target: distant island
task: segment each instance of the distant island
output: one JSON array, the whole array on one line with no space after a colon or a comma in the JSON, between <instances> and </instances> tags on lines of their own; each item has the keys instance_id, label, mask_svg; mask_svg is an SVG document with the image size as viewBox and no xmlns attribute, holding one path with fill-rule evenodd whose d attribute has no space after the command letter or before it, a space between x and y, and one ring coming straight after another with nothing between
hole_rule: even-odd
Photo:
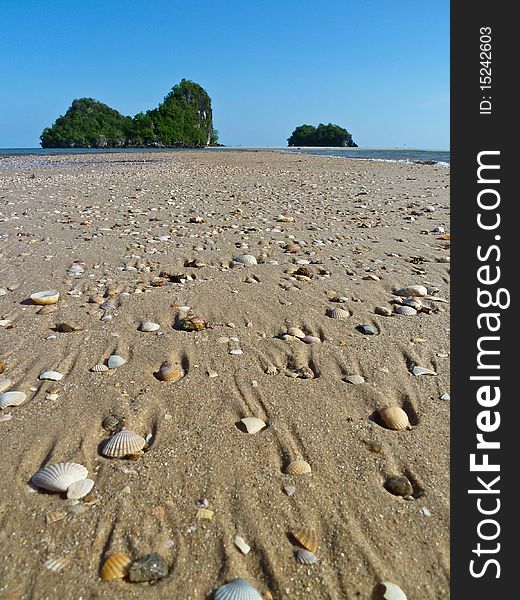
<instances>
[{"instance_id":1,"label":"distant island","mask_svg":"<svg viewBox=\"0 0 520 600\"><path fill-rule=\"evenodd\" d=\"M171 147L196 148L217 144L218 132L213 128L211 100L206 91L197 83L183 79L180 83L175 85L157 108L140 113L132 117L123 115L109 106L91 98L75 99L64 115L59 117L52 126L44 129L40 137L42 148L119 148L134 147L157 148Z\"/></svg>"},{"instance_id":2,"label":"distant island","mask_svg":"<svg viewBox=\"0 0 520 600\"><path fill-rule=\"evenodd\" d=\"M296 128L288 139L288 146L307 146L330 147L357 147L357 144L353 141L350 133L345 129L335 124L329 123L328 125L320 124L316 127L312 125L302 125Z\"/></svg>"}]
</instances>

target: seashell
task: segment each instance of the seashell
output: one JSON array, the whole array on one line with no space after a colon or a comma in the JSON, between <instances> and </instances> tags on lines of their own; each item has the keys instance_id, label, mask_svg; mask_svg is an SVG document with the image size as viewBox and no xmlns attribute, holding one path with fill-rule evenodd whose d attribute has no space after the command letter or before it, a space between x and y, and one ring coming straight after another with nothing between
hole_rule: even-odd
<instances>
[{"instance_id":1,"label":"seashell","mask_svg":"<svg viewBox=\"0 0 520 600\"><path fill-rule=\"evenodd\" d=\"M407 597L400 587L393 583L386 581L381 583L385 588L383 595L384 600L407 600Z\"/></svg>"},{"instance_id":2,"label":"seashell","mask_svg":"<svg viewBox=\"0 0 520 600\"><path fill-rule=\"evenodd\" d=\"M310 551L305 548L297 548L295 552L295 558L299 563L309 565L314 564L318 562L318 558L315 553Z\"/></svg>"},{"instance_id":3,"label":"seashell","mask_svg":"<svg viewBox=\"0 0 520 600\"><path fill-rule=\"evenodd\" d=\"M180 324L182 328L186 331L199 331L205 329L207 325L205 321L201 316L197 315L191 315L185 317L180 320Z\"/></svg>"},{"instance_id":4,"label":"seashell","mask_svg":"<svg viewBox=\"0 0 520 600\"><path fill-rule=\"evenodd\" d=\"M301 337L301 341L307 344L314 344L321 343L321 339L318 337L310 335L305 335L302 339Z\"/></svg>"},{"instance_id":5,"label":"seashell","mask_svg":"<svg viewBox=\"0 0 520 600\"><path fill-rule=\"evenodd\" d=\"M131 430L122 429L106 441L101 451L104 456L121 458L130 455L138 454L146 445L146 440Z\"/></svg>"},{"instance_id":6,"label":"seashell","mask_svg":"<svg viewBox=\"0 0 520 600\"><path fill-rule=\"evenodd\" d=\"M395 430L399 430L412 429L407 414L402 408L395 406L390 406L380 410L379 414L382 419L384 423L389 429Z\"/></svg>"},{"instance_id":7,"label":"seashell","mask_svg":"<svg viewBox=\"0 0 520 600\"><path fill-rule=\"evenodd\" d=\"M67 517L67 513L62 511L57 511L47 514L45 518L46 524L47 525L49 525L64 519Z\"/></svg>"},{"instance_id":8,"label":"seashell","mask_svg":"<svg viewBox=\"0 0 520 600\"><path fill-rule=\"evenodd\" d=\"M216 590L213 597L214 600L263 600L261 595L255 587L246 580L241 578L239 578L223 585Z\"/></svg>"},{"instance_id":9,"label":"seashell","mask_svg":"<svg viewBox=\"0 0 520 600\"><path fill-rule=\"evenodd\" d=\"M2 413L4 414L0 414L0 422L4 422L8 421L12 419L12 415L9 413Z\"/></svg>"},{"instance_id":10,"label":"seashell","mask_svg":"<svg viewBox=\"0 0 520 600\"><path fill-rule=\"evenodd\" d=\"M292 485L285 485L284 488L285 493L290 497L295 494L296 488L296 487Z\"/></svg>"},{"instance_id":11,"label":"seashell","mask_svg":"<svg viewBox=\"0 0 520 600\"><path fill-rule=\"evenodd\" d=\"M60 373L56 371L45 371L40 374L39 377L40 380L44 380L59 381L63 378L63 374Z\"/></svg>"},{"instance_id":12,"label":"seashell","mask_svg":"<svg viewBox=\"0 0 520 600\"><path fill-rule=\"evenodd\" d=\"M295 337L301 339L305 337L306 335L302 330L296 327L289 327L287 331L287 335Z\"/></svg>"},{"instance_id":13,"label":"seashell","mask_svg":"<svg viewBox=\"0 0 520 600\"><path fill-rule=\"evenodd\" d=\"M100 304L100 308L101 308L105 310L112 310L117 308L117 306L112 302L107 300Z\"/></svg>"},{"instance_id":14,"label":"seashell","mask_svg":"<svg viewBox=\"0 0 520 600\"><path fill-rule=\"evenodd\" d=\"M311 552L315 553L317 549L318 545L318 539L316 530L312 528L300 528L291 532L292 536L296 539L298 543Z\"/></svg>"},{"instance_id":15,"label":"seashell","mask_svg":"<svg viewBox=\"0 0 520 600\"><path fill-rule=\"evenodd\" d=\"M356 385L364 383L365 381L363 377L359 375L353 374L355 375L348 375L342 379L346 382Z\"/></svg>"},{"instance_id":16,"label":"seashell","mask_svg":"<svg viewBox=\"0 0 520 600\"><path fill-rule=\"evenodd\" d=\"M77 500L87 495L91 490L94 485L94 480L87 478L74 482L68 487L67 492L67 499L75 499Z\"/></svg>"},{"instance_id":17,"label":"seashell","mask_svg":"<svg viewBox=\"0 0 520 600\"><path fill-rule=\"evenodd\" d=\"M246 266L250 266L257 265L257 260L254 256L245 254L247 255L240 255L234 258L233 260L234 262L242 264Z\"/></svg>"},{"instance_id":18,"label":"seashell","mask_svg":"<svg viewBox=\"0 0 520 600\"><path fill-rule=\"evenodd\" d=\"M184 375L184 371L178 366L171 363L167 361L162 364L157 374L157 378L161 381L176 382L180 380Z\"/></svg>"},{"instance_id":19,"label":"seashell","mask_svg":"<svg viewBox=\"0 0 520 600\"><path fill-rule=\"evenodd\" d=\"M16 391L8 391L0 394L0 410L4 409L9 406L17 406L21 404L25 401L27 396L24 392Z\"/></svg>"},{"instance_id":20,"label":"seashell","mask_svg":"<svg viewBox=\"0 0 520 600\"><path fill-rule=\"evenodd\" d=\"M114 553L107 557L101 569L100 577L102 581L108 581L125 578L128 572L132 559L125 553Z\"/></svg>"},{"instance_id":21,"label":"seashell","mask_svg":"<svg viewBox=\"0 0 520 600\"><path fill-rule=\"evenodd\" d=\"M41 315L45 315L53 313L57 311L59 306L55 305L45 305L37 311L37 314Z\"/></svg>"},{"instance_id":22,"label":"seashell","mask_svg":"<svg viewBox=\"0 0 520 600\"><path fill-rule=\"evenodd\" d=\"M30 297L31 301L35 304L42 305L48 305L57 303L60 295L58 291L54 290L47 290L49 291L44 291L32 294Z\"/></svg>"},{"instance_id":23,"label":"seashell","mask_svg":"<svg viewBox=\"0 0 520 600\"><path fill-rule=\"evenodd\" d=\"M123 420L119 417L115 415L110 415L106 417L105 417L102 422L102 427L106 430L112 432L114 432L120 425L122 421Z\"/></svg>"},{"instance_id":24,"label":"seashell","mask_svg":"<svg viewBox=\"0 0 520 600\"><path fill-rule=\"evenodd\" d=\"M92 372L102 372L107 371L109 370L108 366L107 366L103 364L95 364L91 369Z\"/></svg>"},{"instance_id":25,"label":"seashell","mask_svg":"<svg viewBox=\"0 0 520 600\"><path fill-rule=\"evenodd\" d=\"M4 372L5 370L5 365L4 361L0 360L0 374Z\"/></svg>"},{"instance_id":26,"label":"seashell","mask_svg":"<svg viewBox=\"0 0 520 600\"><path fill-rule=\"evenodd\" d=\"M410 306L404 305L397 305L393 307L396 314L407 316L413 316L417 314L417 310L414 308Z\"/></svg>"},{"instance_id":27,"label":"seashell","mask_svg":"<svg viewBox=\"0 0 520 600\"><path fill-rule=\"evenodd\" d=\"M112 355L108 358L107 365L109 369L114 369L124 364L125 364L126 360L122 357L118 355Z\"/></svg>"},{"instance_id":28,"label":"seashell","mask_svg":"<svg viewBox=\"0 0 520 600\"><path fill-rule=\"evenodd\" d=\"M230 350L229 354L234 355L242 355L243 353L242 349L238 348L237 348Z\"/></svg>"},{"instance_id":29,"label":"seashell","mask_svg":"<svg viewBox=\"0 0 520 600\"><path fill-rule=\"evenodd\" d=\"M307 474L312 472L311 466L305 460L301 459L297 459L290 462L286 469L286 474L296 476Z\"/></svg>"},{"instance_id":30,"label":"seashell","mask_svg":"<svg viewBox=\"0 0 520 600\"><path fill-rule=\"evenodd\" d=\"M149 321L145 321L140 324L139 329L140 331L145 332L152 332L157 331L160 327L160 325L156 323Z\"/></svg>"},{"instance_id":31,"label":"seashell","mask_svg":"<svg viewBox=\"0 0 520 600\"><path fill-rule=\"evenodd\" d=\"M334 319L346 319L350 317L351 315L350 311L340 308L327 308L326 312L326 316L327 316Z\"/></svg>"},{"instance_id":32,"label":"seashell","mask_svg":"<svg viewBox=\"0 0 520 600\"><path fill-rule=\"evenodd\" d=\"M402 304L406 306L410 306L414 309L419 310L424 307L424 306L420 299L416 297L410 297L403 300L402 299Z\"/></svg>"},{"instance_id":33,"label":"seashell","mask_svg":"<svg viewBox=\"0 0 520 600\"><path fill-rule=\"evenodd\" d=\"M240 420L240 423L242 423L248 434L254 434L260 431L266 427L266 423L262 420L258 418L254 417L247 417Z\"/></svg>"},{"instance_id":34,"label":"seashell","mask_svg":"<svg viewBox=\"0 0 520 600\"><path fill-rule=\"evenodd\" d=\"M214 511L211 510L206 508L199 508L197 512L197 519L199 519L211 521L212 520L214 515Z\"/></svg>"},{"instance_id":35,"label":"seashell","mask_svg":"<svg viewBox=\"0 0 520 600\"><path fill-rule=\"evenodd\" d=\"M87 468L80 464L70 462L50 464L37 471L30 481L36 486L40 488L55 492L66 492L71 484L77 481L87 478L88 472Z\"/></svg>"},{"instance_id":36,"label":"seashell","mask_svg":"<svg viewBox=\"0 0 520 600\"><path fill-rule=\"evenodd\" d=\"M388 307L376 307L374 310L375 313L382 316L386 316L388 317L392 315L392 310Z\"/></svg>"},{"instance_id":37,"label":"seashell","mask_svg":"<svg viewBox=\"0 0 520 600\"><path fill-rule=\"evenodd\" d=\"M421 285L408 285L400 289L395 292L395 295L401 296L412 297L422 297L428 294L426 287Z\"/></svg>"},{"instance_id":38,"label":"seashell","mask_svg":"<svg viewBox=\"0 0 520 600\"><path fill-rule=\"evenodd\" d=\"M437 374L436 372L430 369L415 365L412 370L412 374L415 376L427 375L431 375L436 376Z\"/></svg>"},{"instance_id":39,"label":"seashell","mask_svg":"<svg viewBox=\"0 0 520 600\"><path fill-rule=\"evenodd\" d=\"M9 379L7 377L1 376L0 379L0 393L4 392L6 390L11 386L13 382Z\"/></svg>"},{"instance_id":40,"label":"seashell","mask_svg":"<svg viewBox=\"0 0 520 600\"><path fill-rule=\"evenodd\" d=\"M243 554L246 555L250 552L250 547L245 541L243 538L237 535L234 539L234 543Z\"/></svg>"},{"instance_id":41,"label":"seashell","mask_svg":"<svg viewBox=\"0 0 520 600\"><path fill-rule=\"evenodd\" d=\"M91 296L87 299L89 303L98 304L98 305L102 304L105 300L103 297L99 296Z\"/></svg>"},{"instance_id":42,"label":"seashell","mask_svg":"<svg viewBox=\"0 0 520 600\"><path fill-rule=\"evenodd\" d=\"M67 558L60 558L56 559L50 558L44 563L44 567L54 572L60 572L68 565L69 561Z\"/></svg>"}]
</instances>

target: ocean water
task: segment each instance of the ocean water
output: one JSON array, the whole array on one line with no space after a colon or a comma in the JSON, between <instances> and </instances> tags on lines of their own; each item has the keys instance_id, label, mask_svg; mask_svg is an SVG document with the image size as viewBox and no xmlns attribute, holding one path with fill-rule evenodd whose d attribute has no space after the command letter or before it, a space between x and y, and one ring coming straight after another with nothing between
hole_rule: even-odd
<instances>
[{"instance_id":1,"label":"ocean water","mask_svg":"<svg viewBox=\"0 0 520 600\"><path fill-rule=\"evenodd\" d=\"M450 152L437 150L394 148L359 148L289 147L260 147L228 146L202 149L203 152L249 151L257 151L264 150L352 159L367 159L381 161L404 162L412 163L417 162L446 165L450 164ZM107 149L78 148L70 149L12 148L0 148L0 168L11 166L15 161L18 166L37 166L41 164L40 157L98 154L109 153L114 154L133 153L131 154L176 152L188 152L192 149L143 149L139 148ZM19 157L24 157L28 160L20 162Z\"/></svg>"}]
</instances>

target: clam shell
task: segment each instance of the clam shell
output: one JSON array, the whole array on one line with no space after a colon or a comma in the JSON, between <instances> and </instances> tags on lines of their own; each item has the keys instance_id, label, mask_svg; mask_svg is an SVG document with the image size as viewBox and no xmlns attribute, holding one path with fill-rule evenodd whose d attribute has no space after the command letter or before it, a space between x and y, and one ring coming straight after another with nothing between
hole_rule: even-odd
<instances>
[{"instance_id":1,"label":"clam shell","mask_svg":"<svg viewBox=\"0 0 520 600\"><path fill-rule=\"evenodd\" d=\"M342 308L327 308L326 312L326 316L327 316L334 319L346 319L350 317L351 315L350 311L347 310Z\"/></svg>"},{"instance_id":2,"label":"clam shell","mask_svg":"<svg viewBox=\"0 0 520 600\"><path fill-rule=\"evenodd\" d=\"M115 553L108 556L103 565L100 575L102 581L109 581L119 579L123 579L127 575L129 567L132 562L130 556L125 553Z\"/></svg>"},{"instance_id":3,"label":"clam shell","mask_svg":"<svg viewBox=\"0 0 520 600\"><path fill-rule=\"evenodd\" d=\"M3 376L0 376L0 393L4 392L6 390L11 386L13 382L9 379Z\"/></svg>"},{"instance_id":4,"label":"clam shell","mask_svg":"<svg viewBox=\"0 0 520 600\"><path fill-rule=\"evenodd\" d=\"M396 291L395 294L399 296L414 297L420 297L427 296L428 292L426 287L421 285L408 285Z\"/></svg>"},{"instance_id":5,"label":"clam shell","mask_svg":"<svg viewBox=\"0 0 520 600\"><path fill-rule=\"evenodd\" d=\"M437 374L436 372L430 369L415 365L412 370L412 374L415 376L427 375L431 375L436 376Z\"/></svg>"},{"instance_id":6,"label":"clam shell","mask_svg":"<svg viewBox=\"0 0 520 600\"><path fill-rule=\"evenodd\" d=\"M234 262L242 264L246 266L250 266L257 265L257 260L254 256L245 254L246 255L240 255L234 258L233 260Z\"/></svg>"},{"instance_id":7,"label":"clam shell","mask_svg":"<svg viewBox=\"0 0 520 600\"><path fill-rule=\"evenodd\" d=\"M27 396L24 392L16 391L5 392L0 394L0 410L1 410L9 406L17 406L24 402Z\"/></svg>"},{"instance_id":8,"label":"clam shell","mask_svg":"<svg viewBox=\"0 0 520 600\"><path fill-rule=\"evenodd\" d=\"M395 406L390 406L380 410L379 414L385 424L389 429L396 430L400 430L411 429L411 428L407 413L402 409L402 408Z\"/></svg>"},{"instance_id":9,"label":"clam shell","mask_svg":"<svg viewBox=\"0 0 520 600\"><path fill-rule=\"evenodd\" d=\"M413 316L417 314L417 310L414 308L410 306L402 305L398 305L394 307L394 312L397 314L407 316Z\"/></svg>"},{"instance_id":10,"label":"clam shell","mask_svg":"<svg viewBox=\"0 0 520 600\"><path fill-rule=\"evenodd\" d=\"M87 478L88 472L87 468L80 464L69 462L63 463L51 464L44 467L38 471L32 476L31 482L38 487L49 491L58 492L63 492L67 491L70 485L77 481L82 480Z\"/></svg>"},{"instance_id":11,"label":"clam shell","mask_svg":"<svg viewBox=\"0 0 520 600\"><path fill-rule=\"evenodd\" d=\"M59 381L63 378L63 374L60 373L56 371L45 371L40 374L39 377L40 380L44 380Z\"/></svg>"},{"instance_id":12,"label":"clam shell","mask_svg":"<svg viewBox=\"0 0 520 600\"><path fill-rule=\"evenodd\" d=\"M94 480L87 478L73 482L68 488L67 491L67 498L72 499L78 499L82 498L88 494L91 490L94 485Z\"/></svg>"},{"instance_id":13,"label":"clam shell","mask_svg":"<svg viewBox=\"0 0 520 600\"><path fill-rule=\"evenodd\" d=\"M108 366L107 366L103 364L95 364L91 369L92 372L102 372L107 371L109 370Z\"/></svg>"},{"instance_id":14,"label":"clam shell","mask_svg":"<svg viewBox=\"0 0 520 600\"><path fill-rule=\"evenodd\" d=\"M161 366L157 374L157 378L161 381L175 382L180 380L184 376L184 372L180 367L169 362L164 362Z\"/></svg>"},{"instance_id":15,"label":"clam shell","mask_svg":"<svg viewBox=\"0 0 520 600\"><path fill-rule=\"evenodd\" d=\"M244 555L248 554L251 548L250 547L245 541L243 538L237 535L234 539L234 543L237 547Z\"/></svg>"},{"instance_id":16,"label":"clam shell","mask_svg":"<svg viewBox=\"0 0 520 600\"><path fill-rule=\"evenodd\" d=\"M101 451L104 456L120 458L130 455L136 454L146 446L146 440L131 430L122 429L106 441Z\"/></svg>"},{"instance_id":17,"label":"clam shell","mask_svg":"<svg viewBox=\"0 0 520 600\"><path fill-rule=\"evenodd\" d=\"M108 358L107 365L109 369L114 369L124 364L125 364L126 360L122 357L118 355L112 355Z\"/></svg>"},{"instance_id":18,"label":"clam shell","mask_svg":"<svg viewBox=\"0 0 520 600\"><path fill-rule=\"evenodd\" d=\"M355 385L364 383L365 381L363 377L359 375L355 374L353 375L348 375L344 377L344 381Z\"/></svg>"},{"instance_id":19,"label":"clam shell","mask_svg":"<svg viewBox=\"0 0 520 600\"><path fill-rule=\"evenodd\" d=\"M375 313L379 315L388 317L392 315L392 310L388 307L383 307L379 306L374 309Z\"/></svg>"},{"instance_id":20,"label":"clam shell","mask_svg":"<svg viewBox=\"0 0 520 600\"><path fill-rule=\"evenodd\" d=\"M305 527L297 529L291 532L292 536L296 539L298 543L306 549L313 553L317 552L318 542L318 538L316 530L312 528Z\"/></svg>"},{"instance_id":21,"label":"clam shell","mask_svg":"<svg viewBox=\"0 0 520 600\"><path fill-rule=\"evenodd\" d=\"M301 339L305 337L306 335L302 330L296 327L289 327L287 331L287 334L294 337Z\"/></svg>"},{"instance_id":22,"label":"clam shell","mask_svg":"<svg viewBox=\"0 0 520 600\"><path fill-rule=\"evenodd\" d=\"M248 434L254 434L260 431L266 427L266 423L262 420L258 418L254 417L247 417L240 420L240 421L244 426Z\"/></svg>"},{"instance_id":23,"label":"clam shell","mask_svg":"<svg viewBox=\"0 0 520 600\"><path fill-rule=\"evenodd\" d=\"M41 305L45 305L54 304L58 302L60 295L58 291L54 290L47 290L49 291L44 291L32 294L30 297L31 301L35 304Z\"/></svg>"},{"instance_id":24,"label":"clam shell","mask_svg":"<svg viewBox=\"0 0 520 600\"><path fill-rule=\"evenodd\" d=\"M305 335L302 339L301 337L301 341L307 344L314 344L321 343L321 339L318 337L309 335Z\"/></svg>"},{"instance_id":25,"label":"clam shell","mask_svg":"<svg viewBox=\"0 0 520 600\"><path fill-rule=\"evenodd\" d=\"M310 551L305 548L297 548L295 552L295 558L299 563L309 565L314 564L318 562L318 558L315 553Z\"/></svg>"},{"instance_id":26,"label":"clam shell","mask_svg":"<svg viewBox=\"0 0 520 600\"><path fill-rule=\"evenodd\" d=\"M407 600L406 594L402 591L400 587L393 583L386 581L381 583L385 588L383 595L384 600Z\"/></svg>"},{"instance_id":27,"label":"clam shell","mask_svg":"<svg viewBox=\"0 0 520 600\"><path fill-rule=\"evenodd\" d=\"M213 599L216 600L263 600L261 595L254 586L244 579L238 578L218 588L214 594Z\"/></svg>"},{"instance_id":28,"label":"clam shell","mask_svg":"<svg viewBox=\"0 0 520 600\"><path fill-rule=\"evenodd\" d=\"M145 321L140 324L139 329L140 331L145 332L152 332L156 331L160 329L160 325L156 323L149 321Z\"/></svg>"},{"instance_id":29,"label":"clam shell","mask_svg":"<svg viewBox=\"0 0 520 600\"><path fill-rule=\"evenodd\" d=\"M286 469L286 474L296 476L301 475L308 474L312 472L311 466L305 460L301 459L296 459L289 463Z\"/></svg>"}]
</instances>

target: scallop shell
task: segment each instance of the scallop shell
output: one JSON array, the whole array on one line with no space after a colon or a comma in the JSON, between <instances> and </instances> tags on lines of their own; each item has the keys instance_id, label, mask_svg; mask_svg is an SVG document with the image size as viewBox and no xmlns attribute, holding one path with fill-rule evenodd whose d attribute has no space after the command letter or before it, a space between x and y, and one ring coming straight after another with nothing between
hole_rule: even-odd
<instances>
[{"instance_id":1,"label":"scallop shell","mask_svg":"<svg viewBox=\"0 0 520 600\"><path fill-rule=\"evenodd\" d=\"M295 558L299 563L309 565L314 564L318 562L318 558L315 553L310 551L305 548L297 548L295 552Z\"/></svg>"},{"instance_id":2,"label":"scallop shell","mask_svg":"<svg viewBox=\"0 0 520 600\"><path fill-rule=\"evenodd\" d=\"M54 290L47 290L49 291L44 291L32 294L30 297L31 301L35 304L41 305L45 305L54 304L58 302L60 295L58 291Z\"/></svg>"},{"instance_id":3,"label":"scallop shell","mask_svg":"<svg viewBox=\"0 0 520 600\"><path fill-rule=\"evenodd\" d=\"M385 424L389 429L396 430L400 430L411 429L409 419L407 414L401 407L395 406L390 406L380 410L379 414Z\"/></svg>"},{"instance_id":4,"label":"scallop shell","mask_svg":"<svg viewBox=\"0 0 520 600\"><path fill-rule=\"evenodd\" d=\"M234 262L242 264L246 266L250 266L257 265L257 260L254 256L245 254L247 255L240 255L234 258L233 260Z\"/></svg>"},{"instance_id":5,"label":"scallop shell","mask_svg":"<svg viewBox=\"0 0 520 600\"><path fill-rule=\"evenodd\" d=\"M289 463L286 469L286 474L296 476L301 475L308 474L312 472L311 466L305 460L301 459L296 459Z\"/></svg>"},{"instance_id":6,"label":"scallop shell","mask_svg":"<svg viewBox=\"0 0 520 600\"><path fill-rule=\"evenodd\" d=\"M318 538L316 530L312 528L300 528L291 532L292 536L296 539L299 544L309 551L314 553L317 551L318 543Z\"/></svg>"},{"instance_id":7,"label":"scallop shell","mask_svg":"<svg viewBox=\"0 0 520 600\"><path fill-rule=\"evenodd\" d=\"M421 285L408 285L396 291L395 294L399 296L414 297L422 297L428 294L426 287Z\"/></svg>"},{"instance_id":8,"label":"scallop shell","mask_svg":"<svg viewBox=\"0 0 520 600\"><path fill-rule=\"evenodd\" d=\"M302 330L296 327L291 327L287 329L287 334L294 337L301 339L305 337L306 335Z\"/></svg>"},{"instance_id":9,"label":"scallop shell","mask_svg":"<svg viewBox=\"0 0 520 600\"><path fill-rule=\"evenodd\" d=\"M94 485L94 480L87 478L74 482L68 487L67 492L67 498L72 499L78 499L82 498L88 494L91 490Z\"/></svg>"},{"instance_id":10,"label":"scallop shell","mask_svg":"<svg viewBox=\"0 0 520 600\"><path fill-rule=\"evenodd\" d=\"M109 370L108 366L107 366L103 364L95 364L91 369L92 372L104 372Z\"/></svg>"},{"instance_id":11,"label":"scallop shell","mask_svg":"<svg viewBox=\"0 0 520 600\"><path fill-rule=\"evenodd\" d=\"M351 315L350 311L340 308L327 308L326 312L326 316L327 316L334 319L346 319L350 317Z\"/></svg>"},{"instance_id":12,"label":"scallop shell","mask_svg":"<svg viewBox=\"0 0 520 600\"><path fill-rule=\"evenodd\" d=\"M13 382L9 379L3 376L0 376L0 393L4 392L6 390L11 386Z\"/></svg>"},{"instance_id":13,"label":"scallop shell","mask_svg":"<svg viewBox=\"0 0 520 600\"><path fill-rule=\"evenodd\" d=\"M102 581L109 581L119 579L123 579L127 575L129 567L132 562L130 556L125 553L115 553L108 556L103 565L100 575Z\"/></svg>"},{"instance_id":14,"label":"scallop shell","mask_svg":"<svg viewBox=\"0 0 520 600\"><path fill-rule=\"evenodd\" d=\"M246 417L240 420L240 421L244 426L248 434L254 434L260 431L266 427L266 423L262 420L258 418L254 417Z\"/></svg>"},{"instance_id":15,"label":"scallop shell","mask_svg":"<svg viewBox=\"0 0 520 600\"><path fill-rule=\"evenodd\" d=\"M140 331L145 332L154 332L160 329L160 325L156 323L149 321L145 321L140 324L139 329Z\"/></svg>"},{"instance_id":16,"label":"scallop shell","mask_svg":"<svg viewBox=\"0 0 520 600\"><path fill-rule=\"evenodd\" d=\"M60 558L56 559L50 558L43 564L46 568L54 572L60 572L68 565L69 561L67 558Z\"/></svg>"},{"instance_id":17,"label":"scallop shell","mask_svg":"<svg viewBox=\"0 0 520 600\"><path fill-rule=\"evenodd\" d=\"M121 458L130 455L136 454L146 446L146 440L131 430L122 429L106 441L102 449L102 454L107 457L116 457Z\"/></svg>"},{"instance_id":18,"label":"scallop shell","mask_svg":"<svg viewBox=\"0 0 520 600\"><path fill-rule=\"evenodd\" d=\"M112 355L108 358L107 365L109 369L114 369L124 364L125 364L126 360L122 357L118 355Z\"/></svg>"},{"instance_id":19,"label":"scallop shell","mask_svg":"<svg viewBox=\"0 0 520 600\"><path fill-rule=\"evenodd\" d=\"M164 362L161 366L157 374L157 377L160 381L175 382L179 381L184 375L184 371L180 367L169 362Z\"/></svg>"},{"instance_id":20,"label":"scallop shell","mask_svg":"<svg viewBox=\"0 0 520 600\"><path fill-rule=\"evenodd\" d=\"M246 580L241 578L240 578L223 585L217 589L213 596L214 600L263 600L261 595L255 587Z\"/></svg>"},{"instance_id":21,"label":"scallop shell","mask_svg":"<svg viewBox=\"0 0 520 600\"><path fill-rule=\"evenodd\" d=\"M17 406L21 404L25 401L27 396L24 392L16 391L3 392L5 393L0 394L0 410L1 410L9 406Z\"/></svg>"},{"instance_id":22,"label":"scallop shell","mask_svg":"<svg viewBox=\"0 0 520 600\"><path fill-rule=\"evenodd\" d=\"M381 583L385 587L385 591L383 595L384 600L407 600L406 594L402 591L400 587L393 583L386 581Z\"/></svg>"},{"instance_id":23,"label":"scallop shell","mask_svg":"<svg viewBox=\"0 0 520 600\"><path fill-rule=\"evenodd\" d=\"M51 464L46 466L41 469L32 477L31 482L38 487L49 491L58 492L65 492L75 482L87 478L88 472L87 468L77 463L65 462L66 463Z\"/></svg>"},{"instance_id":24,"label":"scallop shell","mask_svg":"<svg viewBox=\"0 0 520 600\"><path fill-rule=\"evenodd\" d=\"M397 314L407 316L413 316L417 314L417 310L414 308L410 306L402 305L398 305L394 307L394 312Z\"/></svg>"}]
</instances>

